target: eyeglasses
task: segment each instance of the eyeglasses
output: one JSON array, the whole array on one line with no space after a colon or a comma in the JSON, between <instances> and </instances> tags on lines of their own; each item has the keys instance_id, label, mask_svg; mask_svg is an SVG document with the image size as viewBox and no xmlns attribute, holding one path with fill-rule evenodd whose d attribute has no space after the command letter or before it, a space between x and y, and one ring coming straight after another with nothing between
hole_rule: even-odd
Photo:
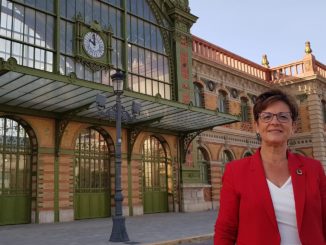
<instances>
[{"instance_id":1,"label":"eyeglasses","mask_svg":"<svg viewBox=\"0 0 326 245\"><path fill-rule=\"evenodd\" d=\"M280 123L286 123L290 121L291 119L291 112L280 112L275 114L270 112L263 112L259 114L259 118L265 123L271 122L273 119L275 115L277 119Z\"/></svg>"}]
</instances>

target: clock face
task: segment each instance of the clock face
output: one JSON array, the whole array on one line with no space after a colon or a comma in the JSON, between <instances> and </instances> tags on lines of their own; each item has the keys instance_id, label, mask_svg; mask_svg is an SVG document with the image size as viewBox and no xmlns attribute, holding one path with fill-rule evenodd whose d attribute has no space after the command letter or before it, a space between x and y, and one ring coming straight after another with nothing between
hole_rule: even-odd
<instances>
[{"instance_id":1,"label":"clock face","mask_svg":"<svg viewBox=\"0 0 326 245\"><path fill-rule=\"evenodd\" d=\"M83 44L84 48L87 54L92 57L95 58L99 58L103 56L105 51L105 47L104 42L100 35L94 32L88 32L84 35Z\"/></svg>"}]
</instances>

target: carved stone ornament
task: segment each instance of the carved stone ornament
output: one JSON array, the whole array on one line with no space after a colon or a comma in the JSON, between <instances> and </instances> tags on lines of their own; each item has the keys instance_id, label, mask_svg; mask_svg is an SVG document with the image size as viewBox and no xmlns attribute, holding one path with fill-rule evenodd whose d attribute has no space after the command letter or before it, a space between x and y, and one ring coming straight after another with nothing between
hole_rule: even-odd
<instances>
[{"instance_id":1,"label":"carved stone ornament","mask_svg":"<svg viewBox=\"0 0 326 245\"><path fill-rule=\"evenodd\" d=\"M248 94L248 96L251 100L253 104L255 104L257 97L257 96L252 94Z\"/></svg>"},{"instance_id":2,"label":"carved stone ornament","mask_svg":"<svg viewBox=\"0 0 326 245\"><path fill-rule=\"evenodd\" d=\"M232 88L230 92L232 97L235 98L239 97L238 96L238 92L237 89L233 88Z\"/></svg>"},{"instance_id":3,"label":"carved stone ornament","mask_svg":"<svg viewBox=\"0 0 326 245\"><path fill-rule=\"evenodd\" d=\"M216 85L213 81L209 80L204 81L206 82L206 85L209 90L209 91L213 91L215 89Z\"/></svg>"}]
</instances>

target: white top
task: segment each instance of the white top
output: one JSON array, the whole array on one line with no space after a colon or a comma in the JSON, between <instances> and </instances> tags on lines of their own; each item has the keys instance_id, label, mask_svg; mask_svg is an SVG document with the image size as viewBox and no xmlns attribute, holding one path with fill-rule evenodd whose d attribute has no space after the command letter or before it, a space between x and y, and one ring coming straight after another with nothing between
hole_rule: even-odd
<instances>
[{"instance_id":1,"label":"white top","mask_svg":"<svg viewBox=\"0 0 326 245\"><path fill-rule=\"evenodd\" d=\"M273 204L277 222L280 234L281 240L281 245L301 245L298 232L297 225L295 205L291 175L288 180L280 187L278 187L271 182L267 178L267 181L271 196Z\"/></svg>"}]
</instances>

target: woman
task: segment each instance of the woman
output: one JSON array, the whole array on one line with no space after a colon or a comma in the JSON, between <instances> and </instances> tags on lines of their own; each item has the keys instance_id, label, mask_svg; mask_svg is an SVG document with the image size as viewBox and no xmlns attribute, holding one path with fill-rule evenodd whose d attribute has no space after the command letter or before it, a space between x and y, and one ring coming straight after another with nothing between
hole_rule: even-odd
<instances>
[{"instance_id":1,"label":"woman","mask_svg":"<svg viewBox=\"0 0 326 245\"><path fill-rule=\"evenodd\" d=\"M295 122L298 116L298 107L292 97L279 90L273 89L262 94L257 98L253 109L256 131L261 141L261 148L252 156L231 162L227 165L223 178L223 184L221 192L220 208L215 227L214 245L221 245L280 245L295 245L299 244L306 245L321 245L326 244L326 179L321 163L316 160L292 153L287 148L287 141L294 132Z\"/></svg>"}]
</instances>

